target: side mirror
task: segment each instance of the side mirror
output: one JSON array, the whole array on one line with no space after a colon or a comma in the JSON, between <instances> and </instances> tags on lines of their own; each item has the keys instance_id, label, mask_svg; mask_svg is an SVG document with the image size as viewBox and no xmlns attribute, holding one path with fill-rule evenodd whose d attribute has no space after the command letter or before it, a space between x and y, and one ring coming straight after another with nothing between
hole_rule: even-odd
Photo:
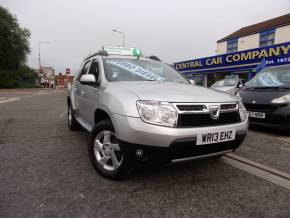
<instances>
[{"instance_id":1,"label":"side mirror","mask_svg":"<svg viewBox=\"0 0 290 218\"><path fill-rule=\"evenodd\" d=\"M96 83L96 79L94 75L92 74L86 74L82 75L80 79L80 83L84 85L95 85Z\"/></svg>"},{"instance_id":2,"label":"side mirror","mask_svg":"<svg viewBox=\"0 0 290 218\"><path fill-rule=\"evenodd\" d=\"M196 82L193 80L191 79L189 80L192 85L196 85Z\"/></svg>"},{"instance_id":3,"label":"side mirror","mask_svg":"<svg viewBox=\"0 0 290 218\"><path fill-rule=\"evenodd\" d=\"M242 88L243 86L243 84L239 84L238 87L238 88Z\"/></svg>"}]
</instances>

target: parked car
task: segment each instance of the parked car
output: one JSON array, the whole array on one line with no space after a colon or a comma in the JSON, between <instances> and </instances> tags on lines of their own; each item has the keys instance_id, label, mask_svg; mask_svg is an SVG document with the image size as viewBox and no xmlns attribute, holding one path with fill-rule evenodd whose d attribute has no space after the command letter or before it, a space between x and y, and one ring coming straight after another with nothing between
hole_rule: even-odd
<instances>
[{"instance_id":1,"label":"parked car","mask_svg":"<svg viewBox=\"0 0 290 218\"><path fill-rule=\"evenodd\" d=\"M71 130L76 130L82 127L91 133L91 138L88 149L92 164L101 175L111 179L119 179L124 177L139 163L150 162L158 164L170 163L172 160L184 158L200 158L221 156L229 152L235 151L242 143L247 133L248 123L247 114L242 102L235 97L206 88L193 85L172 68L158 60L137 56L135 51L129 57L128 50L124 51L120 48L116 48L110 55L111 50L99 52L87 58L83 63L80 71L74 83L70 88L67 100L68 110L68 125ZM119 49L121 54L127 55L117 55Z\"/></svg>"},{"instance_id":2,"label":"parked car","mask_svg":"<svg viewBox=\"0 0 290 218\"><path fill-rule=\"evenodd\" d=\"M210 87L213 88L213 89L223 91L228 93L234 95L238 92L238 89L244 86L246 82L246 80L245 79L233 78L225 78L225 79L217 81Z\"/></svg>"},{"instance_id":3,"label":"parked car","mask_svg":"<svg viewBox=\"0 0 290 218\"><path fill-rule=\"evenodd\" d=\"M250 123L253 124L265 126L290 131L290 65L286 65L284 66L268 67L255 76L244 88L239 91L239 95L240 95L243 101L248 112L249 118Z\"/></svg>"}]
</instances>

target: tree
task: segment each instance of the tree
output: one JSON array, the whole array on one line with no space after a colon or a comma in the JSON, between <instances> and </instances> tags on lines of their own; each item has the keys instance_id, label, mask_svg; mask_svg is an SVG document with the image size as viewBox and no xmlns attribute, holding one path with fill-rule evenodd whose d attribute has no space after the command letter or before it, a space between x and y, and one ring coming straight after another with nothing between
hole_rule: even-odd
<instances>
[{"instance_id":1,"label":"tree","mask_svg":"<svg viewBox=\"0 0 290 218\"><path fill-rule=\"evenodd\" d=\"M29 30L25 28L21 28L18 23L17 18L11 14L8 10L0 6L0 87L10 88L22 86L29 83L33 84L35 79L37 75L34 71L25 64L26 59L27 55L30 51L29 42L30 34Z\"/></svg>"},{"instance_id":2,"label":"tree","mask_svg":"<svg viewBox=\"0 0 290 218\"><path fill-rule=\"evenodd\" d=\"M8 10L0 6L0 68L5 69L13 69L17 68L26 61L27 54L30 52L29 41L30 33L28 29L22 28L19 25L17 20L14 16L10 14Z\"/></svg>"}]
</instances>

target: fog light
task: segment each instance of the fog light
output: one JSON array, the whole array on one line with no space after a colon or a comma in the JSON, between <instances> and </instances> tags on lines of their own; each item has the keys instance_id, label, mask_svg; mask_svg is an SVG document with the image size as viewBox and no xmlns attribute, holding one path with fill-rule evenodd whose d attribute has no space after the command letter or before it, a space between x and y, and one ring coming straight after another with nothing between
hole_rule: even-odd
<instances>
[{"instance_id":1,"label":"fog light","mask_svg":"<svg viewBox=\"0 0 290 218\"><path fill-rule=\"evenodd\" d=\"M138 149L137 151L136 149L136 156L137 160L142 161L147 161L148 159L145 155L142 149Z\"/></svg>"}]
</instances>

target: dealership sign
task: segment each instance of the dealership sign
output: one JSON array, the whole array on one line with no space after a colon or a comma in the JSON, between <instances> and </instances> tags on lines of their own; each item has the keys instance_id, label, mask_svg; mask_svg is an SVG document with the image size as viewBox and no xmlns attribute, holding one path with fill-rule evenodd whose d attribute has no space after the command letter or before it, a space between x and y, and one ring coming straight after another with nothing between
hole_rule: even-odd
<instances>
[{"instance_id":1,"label":"dealership sign","mask_svg":"<svg viewBox=\"0 0 290 218\"><path fill-rule=\"evenodd\" d=\"M205 72L223 71L236 70L240 70L244 69L255 68L265 58L267 65L271 66L289 63L290 65L290 42L286 42L288 43L283 43L265 47L237 52L220 55L204 58L191 60L180 62L174 64L175 69L179 71L184 73Z\"/></svg>"}]
</instances>

